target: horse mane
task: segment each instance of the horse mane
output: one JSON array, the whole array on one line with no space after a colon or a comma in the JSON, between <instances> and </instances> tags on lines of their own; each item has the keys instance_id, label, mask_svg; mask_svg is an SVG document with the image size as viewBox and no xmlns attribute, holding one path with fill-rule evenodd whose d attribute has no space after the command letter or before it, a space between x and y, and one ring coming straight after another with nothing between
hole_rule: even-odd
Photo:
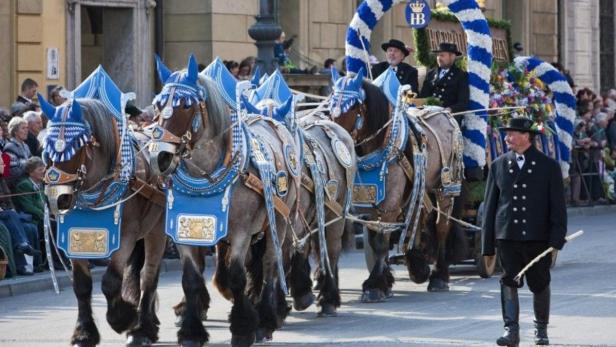
<instances>
[{"instance_id":1,"label":"horse mane","mask_svg":"<svg viewBox=\"0 0 616 347\"><path fill-rule=\"evenodd\" d=\"M117 149L116 148L116 134L110 120L115 117L107 107L100 101L96 99L76 99L82 109L83 120L88 123L94 136L99 144L105 156L115 157Z\"/></svg>"},{"instance_id":2,"label":"horse mane","mask_svg":"<svg viewBox=\"0 0 616 347\"><path fill-rule=\"evenodd\" d=\"M215 82L210 77L199 74L199 83L201 87L203 87L206 92L206 107L208 114L208 126L212 128L213 134L218 135L225 131L230 122L230 112Z\"/></svg>"},{"instance_id":3,"label":"horse mane","mask_svg":"<svg viewBox=\"0 0 616 347\"><path fill-rule=\"evenodd\" d=\"M364 103L366 107L366 113L364 125L368 134L374 134L382 128L386 124L390 117L389 106L389 102L382 90L365 79L362 83L362 88L364 89L366 97ZM381 132L376 139L377 143L382 143L384 140L385 132Z\"/></svg>"}]
</instances>

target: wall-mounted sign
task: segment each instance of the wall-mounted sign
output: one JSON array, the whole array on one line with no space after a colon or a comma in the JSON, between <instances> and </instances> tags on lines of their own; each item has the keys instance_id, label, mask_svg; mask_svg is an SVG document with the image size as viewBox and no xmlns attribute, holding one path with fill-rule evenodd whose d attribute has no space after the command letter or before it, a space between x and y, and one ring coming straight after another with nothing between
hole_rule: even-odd
<instances>
[{"instance_id":1,"label":"wall-mounted sign","mask_svg":"<svg viewBox=\"0 0 616 347\"><path fill-rule=\"evenodd\" d=\"M47 58L47 79L54 80L59 80L59 55L58 48L47 48L46 52Z\"/></svg>"},{"instance_id":2,"label":"wall-mounted sign","mask_svg":"<svg viewBox=\"0 0 616 347\"><path fill-rule=\"evenodd\" d=\"M421 29L426 27L429 23L431 18L431 10L429 4L424 0L409 0L406 5L405 10L406 20L408 24L412 28L417 29Z\"/></svg>"}]
</instances>

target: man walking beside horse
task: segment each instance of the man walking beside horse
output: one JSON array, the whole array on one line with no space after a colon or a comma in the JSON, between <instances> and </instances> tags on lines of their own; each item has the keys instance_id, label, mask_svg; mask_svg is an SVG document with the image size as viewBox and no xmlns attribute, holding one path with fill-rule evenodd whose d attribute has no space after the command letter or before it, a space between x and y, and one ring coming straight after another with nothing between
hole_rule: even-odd
<instances>
[{"instance_id":1,"label":"man walking beside horse","mask_svg":"<svg viewBox=\"0 0 616 347\"><path fill-rule=\"evenodd\" d=\"M491 165L486 187L485 202L485 216L483 220L482 241L482 256L495 256L495 247L498 248L498 256L504 271L500 280L502 313L505 329L504 335L496 341L499 346L518 346L520 341L518 288L522 287L523 279L518 282L513 280L523 267L549 247L560 250L564 245L567 226L567 217L561 168L557 162L537 150L534 145L534 137L538 134L537 125L527 118L512 118L507 126L501 129L506 131L505 140L510 151L497 158ZM533 294L533 305L535 317L535 344L540 345L549 345L547 327L549 320L550 298L550 257L545 257L528 269L526 276L529 288Z\"/></svg>"}]
</instances>

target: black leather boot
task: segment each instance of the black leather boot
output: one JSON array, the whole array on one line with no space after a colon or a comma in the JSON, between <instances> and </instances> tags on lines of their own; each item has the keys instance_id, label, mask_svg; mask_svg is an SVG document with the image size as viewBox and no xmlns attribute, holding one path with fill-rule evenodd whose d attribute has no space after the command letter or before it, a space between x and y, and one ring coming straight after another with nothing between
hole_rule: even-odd
<instances>
[{"instance_id":1,"label":"black leather boot","mask_svg":"<svg viewBox=\"0 0 616 347\"><path fill-rule=\"evenodd\" d=\"M501 305L503 318L505 329L503 336L497 339L496 343L500 346L517 347L519 346L520 339L519 332L519 304L517 288L506 286L501 284Z\"/></svg>"},{"instance_id":2,"label":"black leather boot","mask_svg":"<svg viewBox=\"0 0 616 347\"><path fill-rule=\"evenodd\" d=\"M549 340L547 332L547 326L549 322L550 300L550 288L548 285L542 292L538 293L533 293L533 305L535 317L535 337L534 341L536 345L549 345Z\"/></svg>"}]
</instances>

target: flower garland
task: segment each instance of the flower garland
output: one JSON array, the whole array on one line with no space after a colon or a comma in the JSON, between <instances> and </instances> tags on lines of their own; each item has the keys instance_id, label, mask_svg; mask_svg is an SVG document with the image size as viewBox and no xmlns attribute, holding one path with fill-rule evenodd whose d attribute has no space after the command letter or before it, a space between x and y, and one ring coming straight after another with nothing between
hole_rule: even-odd
<instances>
[{"instance_id":1,"label":"flower garland","mask_svg":"<svg viewBox=\"0 0 616 347\"><path fill-rule=\"evenodd\" d=\"M555 131L546 126L547 122L554 120L555 115L552 100L552 93L539 78L536 77L535 73L527 70L522 71L512 65L506 68L496 68L491 77L490 90L490 108L517 107L522 107L512 112L492 111L492 117L489 117L489 124L493 129L502 126L507 123L511 117L516 117L523 116L531 118L533 122L532 130L548 135L550 135Z\"/></svg>"}]
</instances>

